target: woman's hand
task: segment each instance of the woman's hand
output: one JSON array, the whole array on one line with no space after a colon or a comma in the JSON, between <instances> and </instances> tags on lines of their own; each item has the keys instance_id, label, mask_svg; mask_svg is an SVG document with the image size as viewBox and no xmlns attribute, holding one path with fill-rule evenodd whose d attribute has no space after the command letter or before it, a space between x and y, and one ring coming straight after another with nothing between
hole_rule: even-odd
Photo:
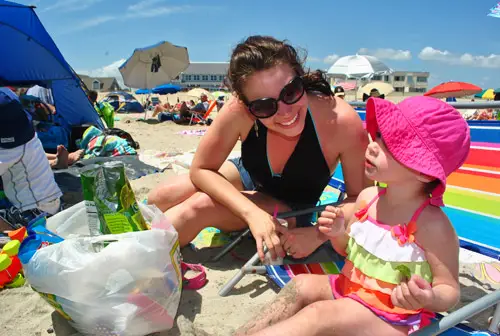
<instances>
[{"instance_id":1,"label":"woman's hand","mask_svg":"<svg viewBox=\"0 0 500 336\"><path fill-rule=\"evenodd\" d=\"M344 215L342 209L331 206L327 206L323 212L322 211L318 220L318 227L319 231L330 238L337 237L341 235L345 232L345 220Z\"/></svg>"},{"instance_id":2,"label":"woman's hand","mask_svg":"<svg viewBox=\"0 0 500 336\"><path fill-rule=\"evenodd\" d=\"M312 254L321 244L327 240L326 237L319 232L316 227L309 227L289 229L285 227L279 227L277 229L281 235L281 244L287 254L295 258L303 258Z\"/></svg>"},{"instance_id":3,"label":"woman's hand","mask_svg":"<svg viewBox=\"0 0 500 336\"><path fill-rule=\"evenodd\" d=\"M280 242L280 239L277 234L276 228L282 225L270 215L264 211L259 209L259 210L253 212L252 216L247 221L248 224L253 236L256 241L257 251L262 262L265 257L264 248L263 244L265 243L270 253L273 260L275 260L277 256L284 258L285 254Z\"/></svg>"}]
</instances>

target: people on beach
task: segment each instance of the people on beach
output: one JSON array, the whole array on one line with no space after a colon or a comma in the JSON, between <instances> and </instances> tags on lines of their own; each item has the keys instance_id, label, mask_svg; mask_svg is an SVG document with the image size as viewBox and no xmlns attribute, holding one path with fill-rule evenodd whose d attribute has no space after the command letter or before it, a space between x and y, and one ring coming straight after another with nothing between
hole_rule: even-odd
<instances>
[{"instance_id":1,"label":"people on beach","mask_svg":"<svg viewBox=\"0 0 500 336\"><path fill-rule=\"evenodd\" d=\"M434 312L447 311L457 303L460 297L458 278L459 258L459 244L456 232L442 208L447 177L464 163L470 148L470 133L467 123L453 107L437 99L421 96L406 99L397 105L375 97L368 100L366 113L367 129L373 141L366 150L365 174L372 180L387 184L386 188L370 187L360 192L355 207L356 213L350 220L341 208L327 207L318 220L319 230L329 237L334 249L347 257L340 275L300 275L293 278L270 305L238 331L236 335L358 335L359 330L369 330L371 335L406 335L426 325Z\"/></svg>"},{"instance_id":2,"label":"people on beach","mask_svg":"<svg viewBox=\"0 0 500 336\"><path fill-rule=\"evenodd\" d=\"M338 97L342 99L345 99L345 92L343 87L341 86L336 86L333 91L335 97Z\"/></svg>"},{"instance_id":3,"label":"people on beach","mask_svg":"<svg viewBox=\"0 0 500 336\"><path fill-rule=\"evenodd\" d=\"M308 208L316 204L341 159L348 197L342 207L347 218L353 214L355 200L360 192L370 184L363 170L364 154L368 141L359 116L344 100L334 97L329 84L321 71L308 72L304 69L302 60L296 49L286 42L265 36L252 36L236 46L231 57L228 75L234 96L225 104L201 141L191 166L189 175L179 176L158 186L148 195L148 202L158 206L172 222L178 232L181 246L188 244L205 227L216 227L224 231L237 231L249 227L256 241L259 257L264 258L264 243L269 250L273 259L286 253L296 258L308 256L329 239L313 226L307 226L311 221L310 215L289 219L286 240L281 241L276 228L279 222L271 215L275 209L279 211ZM241 158L226 160L238 141L241 140Z\"/></svg>"},{"instance_id":4,"label":"people on beach","mask_svg":"<svg viewBox=\"0 0 500 336\"><path fill-rule=\"evenodd\" d=\"M0 88L0 175L2 179L5 195L13 206L9 209L0 210L0 216L14 228L25 224L42 212L53 214L59 211L62 193L55 181L54 176L45 152L40 141L37 136L32 124L18 98L9 88Z\"/></svg>"}]
</instances>

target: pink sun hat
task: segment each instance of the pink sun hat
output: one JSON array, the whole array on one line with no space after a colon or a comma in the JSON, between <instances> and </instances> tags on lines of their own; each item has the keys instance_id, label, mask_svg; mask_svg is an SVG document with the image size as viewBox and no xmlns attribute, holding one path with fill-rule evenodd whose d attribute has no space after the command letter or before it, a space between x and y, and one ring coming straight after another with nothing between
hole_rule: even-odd
<instances>
[{"instance_id":1,"label":"pink sun hat","mask_svg":"<svg viewBox=\"0 0 500 336\"><path fill-rule=\"evenodd\" d=\"M435 98L423 96L416 96L404 100L398 104L378 98L371 98L367 100L366 111L366 129L374 140L378 129L388 150L397 161L407 167L426 175L434 177L440 180L441 184L436 187L431 196L431 204L438 206L443 206L443 196L446 186L446 178L464 163L468 155L470 147L470 131L467 123L456 109L450 105Z\"/></svg>"}]
</instances>

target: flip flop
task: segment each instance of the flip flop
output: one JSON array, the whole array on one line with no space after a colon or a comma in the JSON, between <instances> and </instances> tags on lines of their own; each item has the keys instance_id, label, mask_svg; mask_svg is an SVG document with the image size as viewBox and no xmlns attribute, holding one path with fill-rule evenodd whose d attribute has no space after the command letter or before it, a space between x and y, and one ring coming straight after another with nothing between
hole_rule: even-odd
<instances>
[{"instance_id":1,"label":"flip flop","mask_svg":"<svg viewBox=\"0 0 500 336\"><path fill-rule=\"evenodd\" d=\"M183 288L190 290L196 290L200 289L207 283L206 272L204 268L201 264L190 264L181 262L181 266L183 283ZM197 275L189 279L185 277L185 273L190 270L199 273Z\"/></svg>"}]
</instances>

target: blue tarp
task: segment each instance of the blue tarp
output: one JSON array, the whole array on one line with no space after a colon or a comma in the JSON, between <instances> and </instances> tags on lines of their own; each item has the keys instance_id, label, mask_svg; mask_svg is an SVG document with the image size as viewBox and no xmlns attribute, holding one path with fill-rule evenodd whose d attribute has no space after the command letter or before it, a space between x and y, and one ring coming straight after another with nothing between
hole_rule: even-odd
<instances>
[{"instance_id":1,"label":"blue tarp","mask_svg":"<svg viewBox=\"0 0 500 336\"><path fill-rule=\"evenodd\" d=\"M0 86L30 86L36 84L51 89L57 111L64 120L70 125L93 124L103 128L102 122L81 87L79 79L70 66L65 60L52 39L43 26L32 7L27 6L8 1L0 0L0 35L3 41L4 49L0 54Z\"/></svg>"}]
</instances>

